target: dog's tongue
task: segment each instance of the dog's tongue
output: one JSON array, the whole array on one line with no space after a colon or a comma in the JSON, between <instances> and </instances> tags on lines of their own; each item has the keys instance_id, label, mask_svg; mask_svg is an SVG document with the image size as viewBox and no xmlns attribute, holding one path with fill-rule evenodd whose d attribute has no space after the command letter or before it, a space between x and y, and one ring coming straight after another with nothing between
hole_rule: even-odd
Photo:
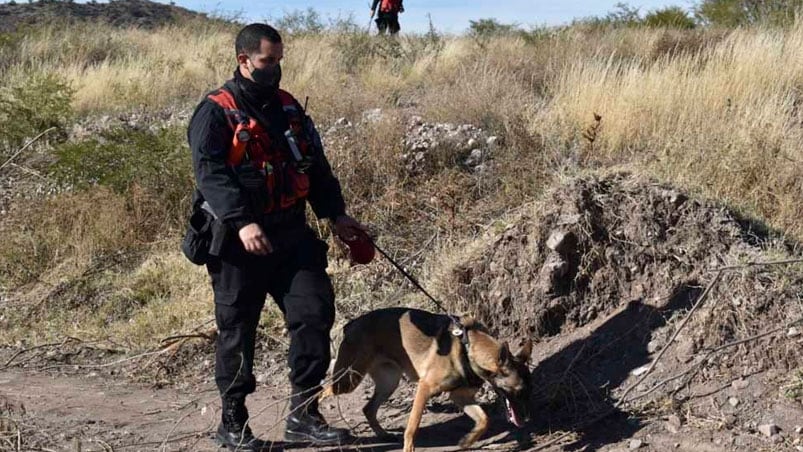
<instances>
[{"instance_id":1,"label":"dog's tongue","mask_svg":"<svg viewBox=\"0 0 803 452\"><path fill-rule=\"evenodd\" d=\"M510 422L514 424L517 427L522 427L522 423L518 417L509 400L505 397L505 401L508 417Z\"/></svg>"}]
</instances>

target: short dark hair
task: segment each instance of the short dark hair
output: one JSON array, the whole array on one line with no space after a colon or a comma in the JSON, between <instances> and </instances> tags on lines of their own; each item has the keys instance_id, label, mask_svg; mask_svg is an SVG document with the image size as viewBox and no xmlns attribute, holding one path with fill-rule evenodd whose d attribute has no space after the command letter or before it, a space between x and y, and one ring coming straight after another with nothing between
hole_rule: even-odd
<instances>
[{"instance_id":1,"label":"short dark hair","mask_svg":"<svg viewBox=\"0 0 803 452\"><path fill-rule=\"evenodd\" d=\"M261 23L254 23L246 26L239 32L236 38L235 45L236 55L244 54L251 55L259 52L262 39L266 39L272 43L281 43L282 39L278 31L270 25Z\"/></svg>"}]
</instances>

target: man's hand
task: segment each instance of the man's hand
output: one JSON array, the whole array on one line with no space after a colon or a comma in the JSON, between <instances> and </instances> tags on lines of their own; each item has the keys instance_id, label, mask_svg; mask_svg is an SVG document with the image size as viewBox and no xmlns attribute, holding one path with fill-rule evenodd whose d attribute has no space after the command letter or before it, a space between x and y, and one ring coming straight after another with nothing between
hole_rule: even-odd
<instances>
[{"instance_id":1,"label":"man's hand","mask_svg":"<svg viewBox=\"0 0 803 452\"><path fill-rule=\"evenodd\" d=\"M350 241L355 240L360 232L367 233L367 227L361 224L350 216L344 214L337 217L334 223L334 229L337 236L344 240Z\"/></svg>"},{"instance_id":2,"label":"man's hand","mask_svg":"<svg viewBox=\"0 0 803 452\"><path fill-rule=\"evenodd\" d=\"M239 230L238 234L240 239L243 244L246 251L250 253L263 256L273 252L272 246L258 223L250 223Z\"/></svg>"}]
</instances>

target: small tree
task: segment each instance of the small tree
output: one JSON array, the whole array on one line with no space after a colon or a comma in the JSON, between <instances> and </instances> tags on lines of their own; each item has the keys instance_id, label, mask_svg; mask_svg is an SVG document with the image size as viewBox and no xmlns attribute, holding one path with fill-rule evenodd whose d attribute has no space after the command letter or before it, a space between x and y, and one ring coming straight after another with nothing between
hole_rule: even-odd
<instances>
[{"instance_id":1,"label":"small tree","mask_svg":"<svg viewBox=\"0 0 803 452\"><path fill-rule=\"evenodd\" d=\"M665 8L654 10L647 13L643 21L644 24L650 27L658 27L682 29L691 29L695 28L696 24L693 18L683 8L675 6L671 6Z\"/></svg>"},{"instance_id":2,"label":"small tree","mask_svg":"<svg viewBox=\"0 0 803 452\"><path fill-rule=\"evenodd\" d=\"M695 14L701 22L711 25L727 27L734 27L758 24L765 24L782 26L793 24L797 16L803 7L803 0L775 0L771 1L761 0L702 0L695 10Z\"/></svg>"}]
</instances>

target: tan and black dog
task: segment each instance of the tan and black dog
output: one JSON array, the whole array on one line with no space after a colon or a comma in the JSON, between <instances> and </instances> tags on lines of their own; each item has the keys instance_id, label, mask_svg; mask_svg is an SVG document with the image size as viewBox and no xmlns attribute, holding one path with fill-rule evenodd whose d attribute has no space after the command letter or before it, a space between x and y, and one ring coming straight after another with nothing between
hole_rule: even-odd
<instances>
[{"instance_id":1,"label":"tan and black dog","mask_svg":"<svg viewBox=\"0 0 803 452\"><path fill-rule=\"evenodd\" d=\"M378 436L389 436L377 421L377 411L396 389L402 375L419 383L404 436L404 452L413 451L415 438L427 400L443 392L449 392L451 399L475 422L475 426L460 442L460 447L469 447L487 430L488 417L473 397L485 381L489 383L506 404L508 418L514 425L521 426L529 416L530 375L527 367L533 344L528 338L520 349L513 355L506 344L490 336L481 325L470 319L461 319L462 330L454 331L457 326L448 316L408 308L390 308L370 312L348 323L344 328L344 338L340 346L333 372L333 383L325 388L321 397L349 393L355 389L367 373L375 383L375 392L363 409L370 426Z\"/></svg>"}]
</instances>

